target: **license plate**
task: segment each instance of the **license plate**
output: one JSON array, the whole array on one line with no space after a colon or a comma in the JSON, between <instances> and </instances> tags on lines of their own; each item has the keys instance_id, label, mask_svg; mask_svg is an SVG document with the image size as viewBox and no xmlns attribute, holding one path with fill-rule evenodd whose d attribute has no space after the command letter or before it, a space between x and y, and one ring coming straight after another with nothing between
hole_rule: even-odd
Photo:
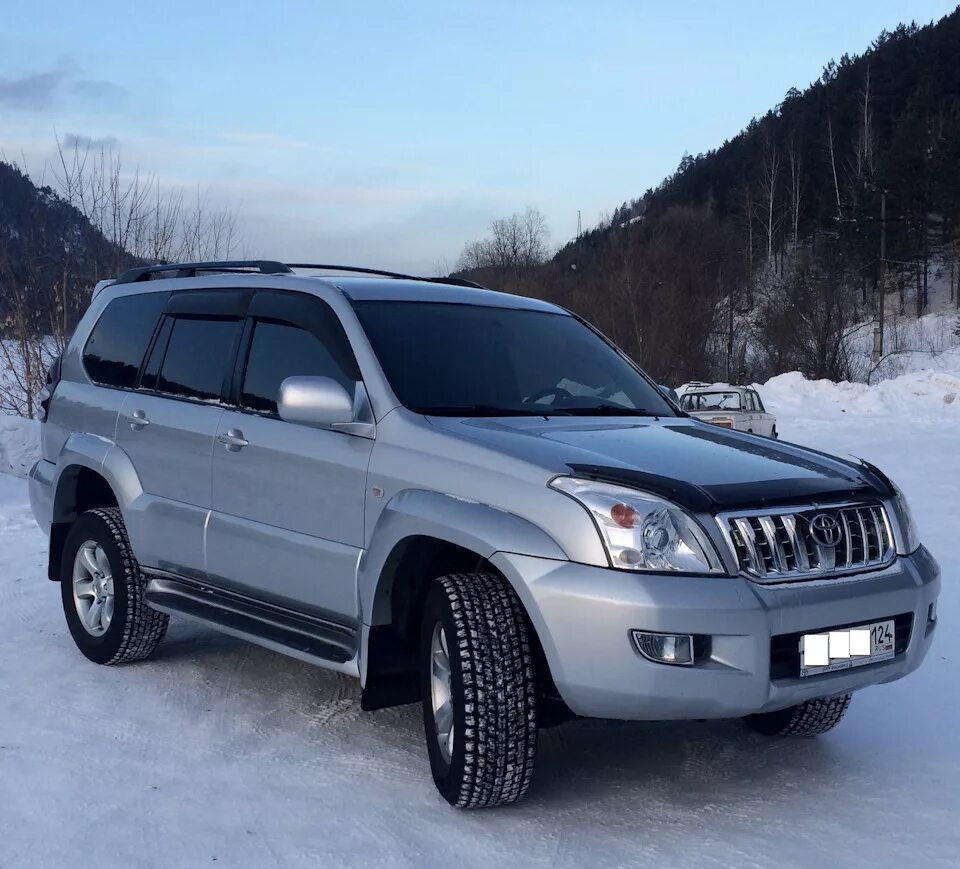
<instances>
[{"instance_id":1,"label":"license plate","mask_svg":"<svg viewBox=\"0 0 960 869\"><path fill-rule=\"evenodd\" d=\"M851 628L820 633L802 635L800 642L800 676L803 677L836 671L892 659L895 654L895 622L892 619Z\"/></svg>"}]
</instances>

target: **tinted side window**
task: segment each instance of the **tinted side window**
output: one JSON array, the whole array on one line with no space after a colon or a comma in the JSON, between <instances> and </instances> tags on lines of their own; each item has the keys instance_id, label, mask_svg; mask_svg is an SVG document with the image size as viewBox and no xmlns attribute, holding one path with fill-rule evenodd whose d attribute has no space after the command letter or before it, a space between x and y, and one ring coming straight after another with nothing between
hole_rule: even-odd
<instances>
[{"instance_id":1,"label":"tinted side window","mask_svg":"<svg viewBox=\"0 0 960 869\"><path fill-rule=\"evenodd\" d=\"M352 395L356 381L346 373L322 341L309 331L294 326L266 321L258 321L255 326L241 394L241 405L246 408L275 413L280 385L285 378L292 376L327 376L341 383Z\"/></svg>"},{"instance_id":2,"label":"tinted side window","mask_svg":"<svg viewBox=\"0 0 960 869\"><path fill-rule=\"evenodd\" d=\"M241 322L237 320L224 320L175 318L173 324L157 383L157 390L164 393L202 400L216 400L220 398L225 374L233 360L234 339Z\"/></svg>"},{"instance_id":3,"label":"tinted side window","mask_svg":"<svg viewBox=\"0 0 960 869\"><path fill-rule=\"evenodd\" d=\"M147 293L122 297L109 302L93 329L83 351L83 362L88 374L94 382L103 385L124 388L133 388L145 352L159 317L168 298L169 293Z\"/></svg>"}]
</instances>

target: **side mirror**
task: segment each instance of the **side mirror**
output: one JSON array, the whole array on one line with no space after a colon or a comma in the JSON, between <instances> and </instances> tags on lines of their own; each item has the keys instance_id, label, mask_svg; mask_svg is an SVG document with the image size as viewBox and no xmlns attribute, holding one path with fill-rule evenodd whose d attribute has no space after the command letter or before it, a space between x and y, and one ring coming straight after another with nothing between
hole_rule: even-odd
<instances>
[{"instance_id":1,"label":"side mirror","mask_svg":"<svg viewBox=\"0 0 960 869\"><path fill-rule=\"evenodd\" d=\"M341 384L330 378L318 376L293 376L283 380L280 387L278 399L278 413L284 421L319 427L332 427L354 422L354 413L353 400Z\"/></svg>"}]
</instances>

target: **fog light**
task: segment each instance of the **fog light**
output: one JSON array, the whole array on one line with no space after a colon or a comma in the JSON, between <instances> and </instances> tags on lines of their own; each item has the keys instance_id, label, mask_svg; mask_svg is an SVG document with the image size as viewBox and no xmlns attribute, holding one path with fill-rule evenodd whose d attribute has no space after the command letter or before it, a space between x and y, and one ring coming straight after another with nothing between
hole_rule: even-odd
<instances>
[{"instance_id":1,"label":"fog light","mask_svg":"<svg viewBox=\"0 0 960 869\"><path fill-rule=\"evenodd\" d=\"M937 618L937 601L935 601L929 605L928 612L928 623L932 623L936 622Z\"/></svg>"},{"instance_id":2,"label":"fog light","mask_svg":"<svg viewBox=\"0 0 960 869\"><path fill-rule=\"evenodd\" d=\"M693 665L693 637L689 635L680 635L651 633L634 630L632 634L634 642L638 650L645 658L658 663L678 665Z\"/></svg>"}]
</instances>

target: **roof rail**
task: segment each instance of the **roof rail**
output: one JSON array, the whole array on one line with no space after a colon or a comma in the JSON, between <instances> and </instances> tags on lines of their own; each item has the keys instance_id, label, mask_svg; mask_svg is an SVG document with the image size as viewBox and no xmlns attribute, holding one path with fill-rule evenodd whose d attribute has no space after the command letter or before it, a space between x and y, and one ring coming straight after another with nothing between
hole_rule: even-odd
<instances>
[{"instance_id":1,"label":"roof rail","mask_svg":"<svg viewBox=\"0 0 960 869\"><path fill-rule=\"evenodd\" d=\"M290 267L280 262L256 260L232 260L230 261L220 261L185 263L163 263L130 269L121 274L114 283L119 284L131 283L149 280L153 274L168 272L178 272L174 277L196 277L199 272L248 272L264 274L287 274L293 272Z\"/></svg>"},{"instance_id":2,"label":"roof rail","mask_svg":"<svg viewBox=\"0 0 960 869\"><path fill-rule=\"evenodd\" d=\"M388 277L397 279L424 280L421 278L406 274L370 268L328 264L300 263L291 263L287 265L289 269L309 269L342 271Z\"/></svg>"},{"instance_id":3,"label":"roof rail","mask_svg":"<svg viewBox=\"0 0 960 869\"><path fill-rule=\"evenodd\" d=\"M290 268L334 270L342 271L401 279L424 281L480 289L487 289L481 285L465 278L453 277L419 277L395 272L369 268L327 264L287 263Z\"/></svg>"},{"instance_id":4,"label":"roof rail","mask_svg":"<svg viewBox=\"0 0 960 869\"><path fill-rule=\"evenodd\" d=\"M481 285L467 279L456 277L440 277L424 278L401 273L371 268L329 264L303 263L283 263L278 261L258 260L234 260L188 263L163 263L135 268L125 271L116 280L109 283L124 284L149 280L153 275L169 272L175 273L172 277L185 278L196 277L200 272L279 274L292 274L294 269L310 269L347 272L399 279L425 281L481 289L487 289Z\"/></svg>"}]
</instances>

